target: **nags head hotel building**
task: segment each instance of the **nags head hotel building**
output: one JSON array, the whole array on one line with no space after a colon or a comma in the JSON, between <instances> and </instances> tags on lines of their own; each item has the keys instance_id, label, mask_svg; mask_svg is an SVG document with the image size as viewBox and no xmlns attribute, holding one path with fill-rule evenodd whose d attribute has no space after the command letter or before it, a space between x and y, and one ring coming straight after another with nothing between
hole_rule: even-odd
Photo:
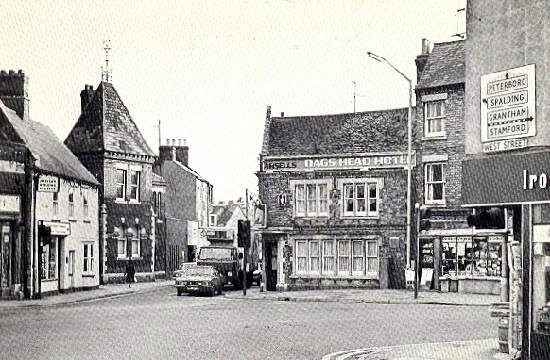
<instances>
[{"instance_id":1,"label":"nags head hotel building","mask_svg":"<svg viewBox=\"0 0 550 360\"><path fill-rule=\"evenodd\" d=\"M407 170L407 109L398 109L331 115L288 117L271 117L271 110L268 106L258 175L260 199L267 207L267 225L262 231L263 249L267 290L285 290L357 287L401 288L405 286Z\"/></svg>"}]
</instances>

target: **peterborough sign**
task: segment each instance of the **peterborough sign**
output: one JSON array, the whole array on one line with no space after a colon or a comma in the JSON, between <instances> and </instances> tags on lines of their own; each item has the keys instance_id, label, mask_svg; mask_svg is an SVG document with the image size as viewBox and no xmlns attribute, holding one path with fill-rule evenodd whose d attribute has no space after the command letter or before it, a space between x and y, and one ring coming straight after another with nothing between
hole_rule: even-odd
<instances>
[{"instance_id":1,"label":"peterborough sign","mask_svg":"<svg viewBox=\"0 0 550 360\"><path fill-rule=\"evenodd\" d=\"M367 170L372 168L381 169L399 168L403 169L407 167L407 153L386 153L368 154L320 156L268 157L263 158L262 170L267 172L286 171L307 171L330 170ZM411 160L413 168L416 164L416 159L415 152L412 152Z\"/></svg>"},{"instance_id":2,"label":"peterborough sign","mask_svg":"<svg viewBox=\"0 0 550 360\"><path fill-rule=\"evenodd\" d=\"M484 152L492 152L510 150L527 147L527 137L536 136L535 107L535 64L521 67L495 73L483 75L481 79L481 138Z\"/></svg>"}]
</instances>

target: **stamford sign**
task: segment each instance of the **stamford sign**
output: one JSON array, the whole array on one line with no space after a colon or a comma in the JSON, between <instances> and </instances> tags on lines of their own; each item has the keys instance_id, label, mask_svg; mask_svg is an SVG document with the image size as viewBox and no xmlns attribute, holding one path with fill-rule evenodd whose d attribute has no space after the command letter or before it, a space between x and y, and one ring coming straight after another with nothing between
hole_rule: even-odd
<instances>
[{"instance_id":1,"label":"stamford sign","mask_svg":"<svg viewBox=\"0 0 550 360\"><path fill-rule=\"evenodd\" d=\"M364 170L374 168L378 169L391 168L406 168L407 162L407 153L381 153L377 154L370 154L331 156L322 157L318 156L313 157L296 157L276 158L267 157L263 159L262 170L267 172L284 171L307 171L330 170L348 170L357 169ZM411 160L413 168L416 164L416 159L415 152L412 152Z\"/></svg>"},{"instance_id":2,"label":"stamford sign","mask_svg":"<svg viewBox=\"0 0 550 360\"><path fill-rule=\"evenodd\" d=\"M521 67L481 76L481 138L484 152L493 152L510 150L527 147L527 137L536 136L535 107L535 64Z\"/></svg>"}]
</instances>

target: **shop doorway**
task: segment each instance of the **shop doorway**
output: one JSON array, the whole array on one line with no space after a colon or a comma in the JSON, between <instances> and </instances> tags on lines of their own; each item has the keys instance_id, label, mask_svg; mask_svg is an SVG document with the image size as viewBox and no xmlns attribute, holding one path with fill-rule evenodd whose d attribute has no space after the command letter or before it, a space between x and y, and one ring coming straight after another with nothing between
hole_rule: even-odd
<instances>
[{"instance_id":1,"label":"shop doorway","mask_svg":"<svg viewBox=\"0 0 550 360\"><path fill-rule=\"evenodd\" d=\"M266 289L269 291L276 291L277 279L277 270L278 265L277 250L277 242L267 242L265 245L266 256L265 257L266 279Z\"/></svg>"},{"instance_id":2,"label":"shop doorway","mask_svg":"<svg viewBox=\"0 0 550 360\"><path fill-rule=\"evenodd\" d=\"M10 284L11 276L10 265L10 246L12 242L11 233L11 227L8 222L0 223L1 228L0 259L0 288L9 288Z\"/></svg>"},{"instance_id":3,"label":"shop doorway","mask_svg":"<svg viewBox=\"0 0 550 360\"><path fill-rule=\"evenodd\" d=\"M74 282L75 262L75 252L74 250L70 250L68 254L68 267L69 285L70 289L74 289Z\"/></svg>"}]
</instances>

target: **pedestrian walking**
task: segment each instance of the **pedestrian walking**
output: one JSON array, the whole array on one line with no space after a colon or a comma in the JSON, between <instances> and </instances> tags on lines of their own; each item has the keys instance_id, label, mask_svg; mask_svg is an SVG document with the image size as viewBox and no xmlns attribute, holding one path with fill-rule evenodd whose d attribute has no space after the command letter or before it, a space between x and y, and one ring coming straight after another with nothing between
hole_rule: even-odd
<instances>
[{"instance_id":1,"label":"pedestrian walking","mask_svg":"<svg viewBox=\"0 0 550 360\"><path fill-rule=\"evenodd\" d=\"M131 283L134 282L135 282L134 275L135 277L135 269L133 263L131 259L129 259L124 275L126 276L126 279L128 283L129 288L131 288Z\"/></svg>"}]
</instances>

